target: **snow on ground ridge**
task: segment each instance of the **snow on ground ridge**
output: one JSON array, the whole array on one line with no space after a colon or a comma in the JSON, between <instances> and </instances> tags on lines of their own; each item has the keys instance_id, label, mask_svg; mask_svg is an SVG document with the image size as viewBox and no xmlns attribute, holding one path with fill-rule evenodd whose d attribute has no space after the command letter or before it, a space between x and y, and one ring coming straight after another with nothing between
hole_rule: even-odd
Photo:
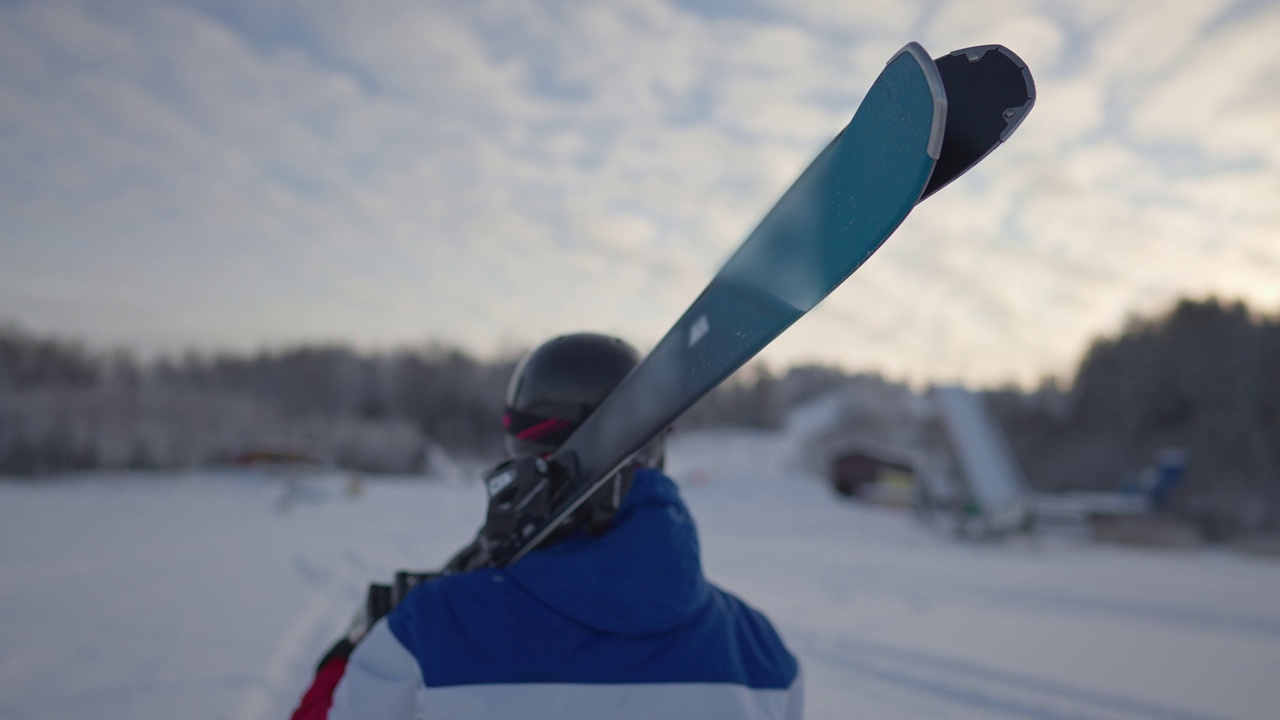
<instances>
[{"instance_id":1,"label":"snow on ground ridge","mask_svg":"<svg viewBox=\"0 0 1280 720\"><path fill-rule=\"evenodd\" d=\"M739 430L694 433L672 438L669 465L698 520L708 576L771 615L806 668L809 717L946 718L1268 718L1280 704L1273 668L1280 666L1280 573L1276 564L1206 551L1159 552L1028 541L985 545L964 544L917 522L911 514L839 502L818 477L795 470L798 433ZM370 580L387 580L396 569L436 567L472 535L483 514L484 494L479 484L366 478L358 494L344 474L289 479L257 474L200 472L181 475L93 475L42 483L0 482L0 718L270 718L287 716L322 652L346 623Z\"/></svg>"}]
</instances>

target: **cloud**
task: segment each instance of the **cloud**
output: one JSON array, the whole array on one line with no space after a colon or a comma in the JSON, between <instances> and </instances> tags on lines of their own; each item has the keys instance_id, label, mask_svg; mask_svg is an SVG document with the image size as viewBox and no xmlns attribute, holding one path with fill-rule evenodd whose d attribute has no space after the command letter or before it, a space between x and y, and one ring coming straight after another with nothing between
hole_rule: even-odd
<instances>
[{"instance_id":1,"label":"cloud","mask_svg":"<svg viewBox=\"0 0 1280 720\"><path fill-rule=\"evenodd\" d=\"M1133 117L1133 133L1151 141L1189 144L1204 152L1207 160L1265 162L1273 168L1280 167L1280 63L1280 54L1261 50L1273 44L1280 30L1280 11L1230 22L1197 46L1184 48L1185 54L1177 60L1177 69L1145 93Z\"/></svg>"},{"instance_id":2,"label":"cloud","mask_svg":"<svg viewBox=\"0 0 1280 720\"><path fill-rule=\"evenodd\" d=\"M901 369L908 378L943 377L993 382L1013 377L1027 383L1046 373L1068 374L1092 336L1117 330L1129 314L1159 312L1180 295L1218 294L1246 298L1273 310L1279 290L1274 278L1276 212L1271 201L1280 175L1268 158L1279 113L1268 101L1277 86L1267 80L1280 55L1257 39L1276 23L1277 10L1266 6L1233 18L1221 5L1163 10L1141 4L1125 4L1115 13L1086 12L1058 20L1059 41L1034 43L1037 34L1050 38L1040 23L1017 21L1027 35L999 36L1036 68L1040 101L1019 135L966 178L920 208L875 259L831 300L832 316L814 318L823 328L811 338L858 336L857 325L877 329L866 345L853 350L867 365ZM932 34L971 32L963 23L949 24L944 9ZM1192 90L1213 84L1222 77L1212 92Z\"/></svg>"},{"instance_id":3,"label":"cloud","mask_svg":"<svg viewBox=\"0 0 1280 720\"><path fill-rule=\"evenodd\" d=\"M1019 52L1037 74L1039 103L1016 137L970 174L921 207L866 268L767 352L772 363L818 359L914 379L1033 380L1046 373L1067 373L1092 336L1185 293L1217 292L1275 306L1279 181L1277 9L1266 4L941 2L917 3L764 2L718 7L650 0L595 4L476 2L458 4L333 0L301 6L240 0L216 3L16 3L0 10L0 313L41 328L155 349L276 344L304 339L348 338L369 346L437 337L489 353L572 329L598 328L651 346L814 155L845 122L892 51L917 36L935 53L999 40Z\"/></svg>"}]
</instances>

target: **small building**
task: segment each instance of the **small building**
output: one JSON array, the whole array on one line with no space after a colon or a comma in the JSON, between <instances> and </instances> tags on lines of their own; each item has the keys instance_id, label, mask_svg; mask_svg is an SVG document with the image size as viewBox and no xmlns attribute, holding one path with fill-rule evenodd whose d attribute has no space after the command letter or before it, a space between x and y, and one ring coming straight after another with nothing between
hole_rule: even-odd
<instances>
[{"instance_id":1,"label":"small building","mask_svg":"<svg viewBox=\"0 0 1280 720\"><path fill-rule=\"evenodd\" d=\"M835 491L844 496L857 498L878 504L907 507L914 506L918 494L916 472L913 462L886 452L864 449L848 450L836 456L831 463L830 480Z\"/></svg>"}]
</instances>

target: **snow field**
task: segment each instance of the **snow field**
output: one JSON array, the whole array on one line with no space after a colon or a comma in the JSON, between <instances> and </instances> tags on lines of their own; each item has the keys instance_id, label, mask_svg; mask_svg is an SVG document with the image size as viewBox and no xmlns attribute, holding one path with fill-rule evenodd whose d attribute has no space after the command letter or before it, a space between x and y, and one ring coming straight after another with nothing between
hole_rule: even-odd
<instances>
[{"instance_id":1,"label":"snow field","mask_svg":"<svg viewBox=\"0 0 1280 720\"><path fill-rule=\"evenodd\" d=\"M771 616L805 666L810 718L1274 718L1280 713L1280 563L1213 552L1138 551L1035 538L988 544L963 543L905 513L840 502L815 478L795 471L792 437L782 433L724 431L678 436L671 443L669 469L679 480L700 527L707 574ZM201 472L175 476L91 475L35 484L0 481L0 719L233 718L248 720L286 717L310 677L314 663L345 626L370 581L387 581L398 568L435 568L472 535L483 515L484 491L477 482L367 478L360 493L351 495L348 476L334 473L291 479L251 472Z\"/></svg>"},{"instance_id":2,"label":"snow field","mask_svg":"<svg viewBox=\"0 0 1280 720\"><path fill-rule=\"evenodd\" d=\"M795 474L790 438L777 434L731 431L677 439L672 448L672 474L704 481L683 488L700 526L707 575L770 614L803 662L808 679L809 717L1270 718L1280 716L1280 692L1274 681L1280 647L1280 563L1213 552L1142 551L1033 537L987 544L960 543L941 527L925 526L909 512L870 508L836 499L819 478ZM716 473L717 461L734 469Z\"/></svg>"}]
</instances>

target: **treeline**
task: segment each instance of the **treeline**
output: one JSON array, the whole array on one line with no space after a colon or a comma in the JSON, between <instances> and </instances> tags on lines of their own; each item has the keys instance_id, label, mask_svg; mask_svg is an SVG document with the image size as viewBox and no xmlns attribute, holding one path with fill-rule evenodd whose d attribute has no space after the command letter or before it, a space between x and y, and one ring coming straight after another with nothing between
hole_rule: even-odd
<instances>
[{"instance_id":1,"label":"treeline","mask_svg":"<svg viewBox=\"0 0 1280 720\"><path fill-rule=\"evenodd\" d=\"M485 362L457 349L438 345L365 354L340 346L301 347L251 355L188 356L144 364L123 353L99 353L77 343L39 337L12 327L0 327L0 474L33 475L79 469L176 468L230 462L256 451L310 454L347 468L380 472L421 472L436 452L494 460L501 455L501 403L516 356ZM1171 510L1196 521L1208 537L1225 537L1252 529L1280 530L1280 318L1252 313L1243 304L1185 300L1160 317L1133 320L1120 335L1095 341L1072 379L1048 382L1032 392L1009 389L987 394L1033 487L1038 491L1115 490L1133 484L1163 448L1182 448L1188 459L1185 481L1171 497ZM848 398L829 434L806 445L814 470L826 466L824 438L833 445L853 436L901 447L918 443L928 420L920 394L873 376L854 377L832 367L798 367L776 376L760 365L750 365L684 414L677 430L723 425L781 426L789 407L843 386Z\"/></svg>"},{"instance_id":2,"label":"treeline","mask_svg":"<svg viewBox=\"0 0 1280 720\"><path fill-rule=\"evenodd\" d=\"M1251 313L1242 303L1185 300L1160 317L1132 320L1120 336L1097 340L1088 351L1071 383L1065 388L1049 382L1034 393L1007 391L990 394L990 399L1031 482L1039 491L1114 490L1133 481L1163 447L1183 448L1188 459L1184 484L1171 497L1173 511L1196 521L1206 536L1217 539L1252 530L1280 530L1280 318Z\"/></svg>"},{"instance_id":3,"label":"treeline","mask_svg":"<svg viewBox=\"0 0 1280 720\"><path fill-rule=\"evenodd\" d=\"M0 473L26 475L99 468L174 468L226 463L249 457L309 459L372 472L420 472L435 449L461 454L491 454L500 451L499 420L504 389L515 359L485 363L455 349L438 346L363 355L341 346L302 347L247 356L188 356L143 364L122 353L96 353L77 343L39 337L10 326L0 330Z\"/></svg>"},{"instance_id":4,"label":"treeline","mask_svg":"<svg viewBox=\"0 0 1280 720\"><path fill-rule=\"evenodd\" d=\"M0 474L36 475L74 470L141 468L168 469L234 462L246 458L315 458L347 468L373 472L410 473L424 471L433 453L495 459L502 454L501 415L506 385L517 357L485 362L460 350L439 345L365 354L338 345L301 347L251 355L196 355L144 364L123 353L98 353L78 343L37 336L12 326L0 328ZM803 367L777 379L761 368L750 367L700 402L681 419L681 428L736 424L777 427L786 406L844 380L838 370Z\"/></svg>"}]
</instances>

